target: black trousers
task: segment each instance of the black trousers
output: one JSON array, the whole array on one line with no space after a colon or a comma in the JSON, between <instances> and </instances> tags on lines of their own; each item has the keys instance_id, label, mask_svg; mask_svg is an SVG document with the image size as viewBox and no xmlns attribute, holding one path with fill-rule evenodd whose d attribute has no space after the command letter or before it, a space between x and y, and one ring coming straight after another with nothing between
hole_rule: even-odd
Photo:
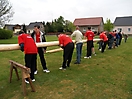
<instances>
[{"instance_id":1,"label":"black trousers","mask_svg":"<svg viewBox=\"0 0 132 99\"><path fill-rule=\"evenodd\" d=\"M93 40L89 40L88 42L87 40L87 52L86 56L88 57L91 56L92 52L93 42Z\"/></svg>"},{"instance_id":2,"label":"black trousers","mask_svg":"<svg viewBox=\"0 0 132 99\"><path fill-rule=\"evenodd\" d=\"M103 53L105 49L107 44L108 44L108 41L103 41L102 45L102 49L101 52Z\"/></svg>"},{"instance_id":3,"label":"black trousers","mask_svg":"<svg viewBox=\"0 0 132 99\"><path fill-rule=\"evenodd\" d=\"M39 47L38 49L38 53L40 58L41 64L43 69L47 69L46 64L46 62L44 56L43 48ZM35 72L37 69L37 61L36 63Z\"/></svg>"},{"instance_id":4,"label":"black trousers","mask_svg":"<svg viewBox=\"0 0 132 99\"><path fill-rule=\"evenodd\" d=\"M119 45L121 45L122 38L120 38L119 41Z\"/></svg>"},{"instance_id":5,"label":"black trousers","mask_svg":"<svg viewBox=\"0 0 132 99\"><path fill-rule=\"evenodd\" d=\"M36 60L37 54L25 54L25 66L29 68L30 68L31 71L30 76L31 79L34 79L34 70L36 66Z\"/></svg>"},{"instance_id":6,"label":"black trousers","mask_svg":"<svg viewBox=\"0 0 132 99\"><path fill-rule=\"evenodd\" d=\"M72 56L74 48L74 43L72 42L73 43L69 43L64 47L63 52L63 62L62 67L65 68L66 68L66 64L69 68L72 58Z\"/></svg>"}]
</instances>

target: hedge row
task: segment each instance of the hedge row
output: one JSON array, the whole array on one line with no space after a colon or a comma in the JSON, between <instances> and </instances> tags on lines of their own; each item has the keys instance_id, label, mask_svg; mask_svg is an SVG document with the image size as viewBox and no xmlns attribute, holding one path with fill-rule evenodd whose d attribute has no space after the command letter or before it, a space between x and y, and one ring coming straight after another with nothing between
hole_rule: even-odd
<instances>
[{"instance_id":1,"label":"hedge row","mask_svg":"<svg viewBox=\"0 0 132 99\"><path fill-rule=\"evenodd\" d=\"M13 31L2 29L0 29L0 39L7 39L12 38L13 34Z\"/></svg>"}]
</instances>

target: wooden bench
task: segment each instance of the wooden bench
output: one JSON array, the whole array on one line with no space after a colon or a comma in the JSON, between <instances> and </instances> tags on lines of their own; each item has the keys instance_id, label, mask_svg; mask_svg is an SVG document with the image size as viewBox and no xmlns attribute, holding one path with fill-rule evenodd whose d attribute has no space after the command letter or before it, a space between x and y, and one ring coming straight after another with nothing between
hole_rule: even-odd
<instances>
[{"instance_id":1,"label":"wooden bench","mask_svg":"<svg viewBox=\"0 0 132 99\"><path fill-rule=\"evenodd\" d=\"M27 95L26 91L26 87L25 78L28 78L29 82L32 92L35 92L35 89L32 83L32 80L30 78L30 68L27 68L27 67L16 62L11 60L9 60L10 65L11 63L10 71L10 75L9 82L11 83L12 76L13 70L14 68L18 81L20 79L19 76L17 68L21 70L22 76L22 86L23 94L26 95Z\"/></svg>"}]
</instances>

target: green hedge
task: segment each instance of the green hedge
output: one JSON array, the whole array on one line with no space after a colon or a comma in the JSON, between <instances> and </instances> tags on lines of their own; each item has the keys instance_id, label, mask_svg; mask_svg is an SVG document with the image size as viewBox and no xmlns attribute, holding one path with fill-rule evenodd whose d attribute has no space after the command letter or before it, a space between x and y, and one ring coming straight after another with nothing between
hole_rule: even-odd
<instances>
[{"instance_id":1,"label":"green hedge","mask_svg":"<svg viewBox=\"0 0 132 99\"><path fill-rule=\"evenodd\" d=\"M0 29L0 39L7 39L12 38L13 34L13 31L2 29Z\"/></svg>"}]
</instances>

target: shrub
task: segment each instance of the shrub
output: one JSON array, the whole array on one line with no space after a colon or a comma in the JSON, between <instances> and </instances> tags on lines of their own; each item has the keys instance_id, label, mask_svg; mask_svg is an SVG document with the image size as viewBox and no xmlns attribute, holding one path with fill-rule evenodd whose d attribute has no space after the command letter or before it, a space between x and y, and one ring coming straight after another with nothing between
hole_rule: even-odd
<instances>
[{"instance_id":1,"label":"shrub","mask_svg":"<svg viewBox=\"0 0 132 99\"><path fill-rule=\"evenodd\" d=\"M0 29L0 39L7 39L12 38L13 34L13 31L2 29Z\"/></svg>"}]
</instances>

